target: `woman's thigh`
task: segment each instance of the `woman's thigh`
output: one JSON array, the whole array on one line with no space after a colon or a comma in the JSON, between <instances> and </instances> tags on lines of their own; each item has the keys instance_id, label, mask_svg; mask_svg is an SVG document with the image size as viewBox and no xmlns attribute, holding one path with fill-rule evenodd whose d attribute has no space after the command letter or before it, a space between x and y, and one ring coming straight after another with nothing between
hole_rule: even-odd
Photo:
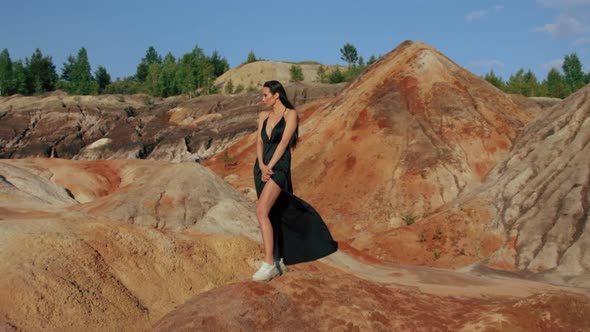
<instances>
[{"instance_id":1,"label":"woman's thigh","mask_svg":"<svg viewBox=\"0 0 590 332\"><path fill-rule=\"evenodd\" d=\"M261 214L268 215L271 209L278 197L282 189L276 184L271 177L266 183L263 188L259 199L257 205L257 214Z\"/></svg>"}]
</instances>

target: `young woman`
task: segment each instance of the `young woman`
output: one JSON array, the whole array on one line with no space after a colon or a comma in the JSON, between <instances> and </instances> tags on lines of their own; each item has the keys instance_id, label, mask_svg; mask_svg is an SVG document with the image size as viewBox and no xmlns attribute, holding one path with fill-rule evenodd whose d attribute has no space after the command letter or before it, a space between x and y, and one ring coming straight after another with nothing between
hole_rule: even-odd
<instances>
[{"instance_id":1,"label":"young woman","mask_svg":"<svg viewBox=\"0 0 590 332\"><path fill-rule=\"evenodd\" d=\"M291 150L295 148L298 140L298 114L288 99L284 88L277 80L265 82L262 89L262 100L266 106L270 107L270 111L261 112L258 121L257 157L253 171L258 200L256 212L262 235L264 247L264 259L258 271L252 276L255 281L267 281L286 271L286 265L316 260L337 251L337 243L333 239L327 227L320 216L311 205L294 195L291 179Z\"/></svg>"}]
</instances>

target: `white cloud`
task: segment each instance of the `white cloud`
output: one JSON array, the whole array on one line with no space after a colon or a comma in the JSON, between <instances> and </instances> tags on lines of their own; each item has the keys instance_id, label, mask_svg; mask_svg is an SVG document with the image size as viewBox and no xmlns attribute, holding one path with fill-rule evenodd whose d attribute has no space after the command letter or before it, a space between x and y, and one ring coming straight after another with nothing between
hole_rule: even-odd
<instances>
[{"instance_id":1,"label":"white cloud","mask_svg":"<svg viewBox=\"0 0 590 332\"><path fill-rule=\"evenodd\" d=\"M502 61L493 59L495 60L481 60L473 61L468 65L471 67L489 68L494 67L502 68L504 67L504 63Z\"/></svg>"},{"instance_id":2,"label":"white cloud","mask_svg":"<svg viewBox=\"0 0 590 332\"><path fill-rule=\"evenodd\" d=\"M582 33L590 30L590 22L588 12L590 4L590 0L537 0L537 3L545 7L557 9L558 15L555 22L551 22L535 28L535 31L545 33L554 37L570 36ZM579 45L577 41L575 45Z\"/></svg>"},{"instance_id":3,"label":"white cloud","mask_svg":"<svg viewBox=\"0 0 590 332\"><path fill-rule=\"evenodd\" d=\"M549 62L542 65L543 68L547 70L549 70L553 68L560 69L562 68L563 62L565 60L561 59L554 59Z\"/></svg>"},{"instance_id":4,"label":"white cloud","mask_svg":"<svg viewBox=\"0 0 590 332\"><path fill-rule=\"evenodd\" d=\"M504 9L504 5L497 5L490 9L483 9L470 12L465 15L465 19L468 21L473 21L481 18L487 15L492 11L496 11L496 12L500 11Z\"/></svg>"},{"instance_id":5,"label":"white cloud","mask_svg":"<svg viewBox=\"0 0 590 332\"><path fill-rule=\"evenodd\" d=\"M557 19L556 23L548 23L541 27L537 27L534 31L540 32L544 32L549 34L553 36L562 36L570 34L574 34L582 32L586 30L586 28L580 21L573 17L561 14Z\"/></svg>"}]
</instances>

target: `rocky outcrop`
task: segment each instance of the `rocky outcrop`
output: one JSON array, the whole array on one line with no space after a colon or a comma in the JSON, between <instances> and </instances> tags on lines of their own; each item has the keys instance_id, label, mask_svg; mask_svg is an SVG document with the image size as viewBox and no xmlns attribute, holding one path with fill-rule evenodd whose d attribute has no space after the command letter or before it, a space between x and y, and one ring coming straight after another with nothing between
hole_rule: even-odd
<instances>
[{"instance_id":1,"label":"rocky outcrop","mask_svg":"<svg viewBox=\"0 0 590 332\"><path fill-rule=\"evenodd\" d=\"M262 108L259 92L254 92L239 96L210 95L188 99L183 97L155 98L145 95L132 95L68 96L60 91L45 96L31 97L0 97L0 158L49 157L92 160L105 159L149 159L175 161L201 161L225 149L234 142L255 130L257 114ZM299 105L333 95L342 89L342 85L320 85L292 84L287 90L291 98Z\"/></svg>"},{"instance_id":2,"label":"rocky outcrop","mask_svg":"<svg viewBox=\"0 0 590 332\"><path fill-rule=\"evenodd\" d=\"M590 85L546 111L534 122L528 126L509 157L494 169L483 194L490 202L491 216L490 228L506 235L501 249L490 258L488 265L514 271L532 272L552 281L590 287L590 235L587 227L590 208L590 141Z\"/></svg>"},{"instance_id":3,"label":"rocky outcrop","mask_svg":"<svg viewBox=\"0 0 590 332\"><path fill-rule=\"evenodd\" d=\"M590 154L590 85L550 109L543 110L535 120L528 125L516 142L512 152L495 167L481 186L462 195L459 199L424 219L410 226L386 232L375 238L375 246L379 248L397 248L389 253L378 252L377 257L386 257L402 263L422 264L457 267L475 263L471 268L477 271L487 271L502 270L521 277L581 287L590 287L590 250L588 228L590 197L588 191L590 180L589 158Z\"/></svg>"}]
</instances>

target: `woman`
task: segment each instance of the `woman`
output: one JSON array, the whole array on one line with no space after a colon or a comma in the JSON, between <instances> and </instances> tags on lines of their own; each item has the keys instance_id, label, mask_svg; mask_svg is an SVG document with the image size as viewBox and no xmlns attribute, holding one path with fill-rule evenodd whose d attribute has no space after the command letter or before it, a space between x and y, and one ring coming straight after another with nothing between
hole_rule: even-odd
<instances>
[{"instance_id":1,"label":"woman","mask_svg":"<svg viewBox=\"0 0 590 332\"><path fill-rule=\"evenodd\" d=\"M258 200L256 212L262 234L264 249L264 260L260 268L253 276L254 281L267 281L286 271L286 265L316 260L337 251L337 243L332 238L328 229L320 216L311 205L294 195L291 179L291 149L295 149L298 138L298 114L288 99L283 86L277 81L272 80L264 83L262 90L262 102L272 110L260 113L258 121L257 156L253 171Z\"/></svg>"}]
</instances>

